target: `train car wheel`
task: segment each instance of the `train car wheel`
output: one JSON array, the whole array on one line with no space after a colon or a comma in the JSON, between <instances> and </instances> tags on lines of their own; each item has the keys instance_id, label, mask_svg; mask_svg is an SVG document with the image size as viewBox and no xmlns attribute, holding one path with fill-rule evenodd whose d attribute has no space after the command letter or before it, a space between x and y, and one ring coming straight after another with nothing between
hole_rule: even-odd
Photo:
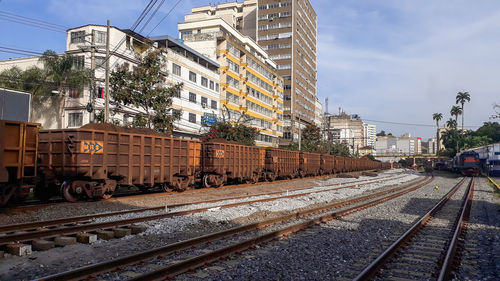
<instances>
[{"instance_id":1,"label":"train car wheel","mask_svg":"<svg viewBox=\"0 0 500 281\"><path fill-rule=\"evenodd\" d=\"M74 202L78 201L78 195L73 193L73 188L72 190L71 182L64 182L61 187L61 193L64 198L69 202Z\"/></svg>"},{"instance_id":2,"label":"train car wheel","mask_svg":"<svg viewBox=\"0 0 500 281\"><path fill-rule=\"evenodd\" d=\"M205 174L204 176L203 174L202 180L203 186L204 188L208 188L212 187L212 186L209 181L209 176L210 176L209 174Z\"/></svg>"}]
</instances>

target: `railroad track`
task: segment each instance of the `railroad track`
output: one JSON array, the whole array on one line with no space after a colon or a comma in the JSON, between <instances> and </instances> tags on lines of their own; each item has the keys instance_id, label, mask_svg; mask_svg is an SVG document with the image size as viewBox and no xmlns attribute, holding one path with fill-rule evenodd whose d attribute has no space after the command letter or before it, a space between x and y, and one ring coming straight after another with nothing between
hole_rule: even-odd
<instances>
[{"instance_id":1,"label":"railroad track","mask_svg":"<svg viewBox=\"0 0 500 281\"><path fill-rule=\"evenodd\" d=\"M423 216L409 229L363 270L354 280L411 280L448 280L452 278L453 265L456 261L456 253L458 240L464 233L471 205L474 187L473 177L465 188L462 187L463 180L453 188L428 212Z\"/></svg>"},{"instance_id":2,"label":"railroad track","mask_svg":"<svg viewBox=\"0 0 500 281\"><path fill-rule=\"evenodd\" d=\"M204 266L245 250L253 248L255 245L263 243L289 235L306 228L385 202L422 187L432 182L434 178L425 178L420 181L371 194L361 196L351 199L297 212L291 214L237 227L191 239L121 258L101 263L90 265L73 270L41 278L37 280L64 280L103 279L127 279L125 273L133 271L142 275L136 276L131 280L164 280L185 272Z\"/></svg>"},{"instance_id":3,"label":"railroad track","mask_svg":"<svg viewBox=\"0 0 500 281\"><path fill-rule=\"evenodd\" d=\"M0 208L0 211L17 212L22 212L36 210L51 206L63 204L74 204L76 203L71 203L61 198L56 197L51 199L49 203L35 199L15 204L8 207ZM117 192L112 198L102 201L111 202L126 200L131 200L161 196L170 196L180 194L177 192L171 192L167 193L162 190L160 191L152 189L147 192L148 193L133 191L135 192ZM377 170L369 170L367 171L360 171L331 175L323 175L303 178L287 179L281 179L272 181L266 181L258 182L258 185L264 185L294 181L317 179L326 179L338 177L340 175L358 175L364 173L370 173ZM244 187L249 186L255 186L255 184L236 184L226 185L217 188L213 187L207 188L193 188L182 192L183 194L187 194L203 192L209 190L218 190Z\"/></svg>"},{"instance_id":4,"label":"railroad track","mask_svg":"<svg viewBox=\"0 0 500 281\"><path fill-rule=\"evenodd\" d=\"M127 214L164 210L166 206L137 209L75 217L19 224L0 226L0 247L5 247L9 244L16 242L29 243L33 244L34 240L53 240L57 237L62 236L77 236L81 233L87 233L86 236L91 235L99 235L103 238L109 239L116 235L119 237L125 232L125 235L138 233L145 228L133 225L135 224L153 220L169 218L179 216L206 211L213 208L228 208L260 202L271 201L281 199L305 196L310 194L348 188L353 188L365 185L398 179L402 177L392 178L342 184L334 184L335 187L287 195L282 195L284 191L270 192L252 196L273 195L279 195L279 196L219 205L193 209L182 211L173 211L166 213L162 213L151 215L140 216L133 218L97 223L91 221L97 218L109 217ZM248 198L252 197L246 195L230 198L206 200L191 203L172 205L168 206L171 210L179 207L237 199ZM112 228L120 228L117 231ZM107 231L107 233L99 232L101 231ZM121 234L114 234L118 231Z\"/></svg>"}]
</instances>

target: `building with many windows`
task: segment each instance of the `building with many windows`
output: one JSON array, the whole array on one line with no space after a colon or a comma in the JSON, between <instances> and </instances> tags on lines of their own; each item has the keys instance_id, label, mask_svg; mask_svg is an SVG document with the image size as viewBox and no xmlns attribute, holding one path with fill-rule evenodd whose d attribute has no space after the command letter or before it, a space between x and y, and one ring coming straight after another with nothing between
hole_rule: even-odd
<instances>
[{"instance_id":1,"label":"building with many windows","mask_svg":"<svg viewBox=\"0 0 500 281\"><path fill-rule=\"evenodd\" d=\"M167 68L168 74L167 81L172 84L183 83L182 89L178 96L174 97L172 107L176 110L180 110L182 114L180 119L174 123L176 127L174 131L174 135L179 136L197 136L206 131L207 126L215 120L219 115L220 104L219 65L218 63L202 55L196 51L168 35L149 38L156 42L158 48L163 48L167 50Z\"/></svg>"},{"instance_id":2,"label":"building with many windows","mask_svg":"<svg viewBox=\"0 0 500 281\"><path fill-rule=\"evenodd\" d=\"M259 146L277 146L279 137L283 137L283 81L276 70L276 65L259 45L249 37L242 34L231 25L221 18L198 19L189 21L187 16L186 21L178 24L181 40L187 45L209 58L218 62L220 66L220 85L221 113L222 117L233 122L244 121L248 124L259 129L260 133L256 141Z\"/></svg>"},{"instance_id":3,"label":"building with many windows","mask_svg":"<svg viewBox=\"0 0 500 281\"><path fill-rule=\"evenodd\" d=\"M369 146L373 148L375 146L376 138L376 125L369 124L363 123L364 133L364 144L365 146Z\"/></svg>"},{"instance_id":4,"label":"building with many windows","mask_svg":"<svg viewBox=\"0 0 500 281\"><path fill-rule=\"evenodd\" d=\"M248 0L241 2L234 2L193 8L191 14L185 16L185 22L193 22L208 19L220 18L232 27L255 40L269 55L269 59L276 61L278 74L284 78L284 138L289 141L298 140L299 124L303 127L307 124L313 124L318 117L315 111L316 107L317 58L317 17L315 12L308 0ZM187 30L181 32L181 37L184 32L192 32Z\"/></svg>"},{"instance_id":5,"label":"building with many windows","mask_svg":"<svg viewBox=\"0 0 500 281\"><path fill-rule=\"evenodd\" d=\"M147 39L132 31L110 27L110 55L109 62L111 71L120 65L127 64L130 70L138 63L137 56L143 53L148 49L157 47L166 49L166 70L168 74L166 84L184 83L179 96L173 98L172 110L182 110L181 119L175 123L174 136L191 137L197 137L204 129L205 125L219 115L220 103L219 86L219 64L169 36L164 36ZM62 97L62 101L54 102L47 99L43 100L45 111L38 120L44 128L76 128L89 123L96 122L95 115L104 109L104 96L106 30L106 26L100 25L87 25L67 30L67 39L66 52L75 57L74 68L94 68L94 76L95 88L86 88L81 91L70 89ZM111 110L110 121L125 125L131 122L136 114L142 111L137 108L130 107L114 108L114 102L110 102ZM24 70L34 66L44 67L36 57L9 60L0 62L0 71L16 65ZM93 105L93 113L88 112L89 104Z\"/></svg>"},{"instance_id":6,"label":"building with many windows","mask_svg":"<svg viewBox=\"0 0 500 281\"><path fill-rule=\"evenodd\" d=\"M364 129L363 122L359 116L355 114L349 115L345 113L342 113L338 115L326 115L325 118L326 125L324 131L328 139L328 140L343 143L348 146L352 154L358 154L360 148L365 146L364 135Z\"/></svg>"}]
</instances>

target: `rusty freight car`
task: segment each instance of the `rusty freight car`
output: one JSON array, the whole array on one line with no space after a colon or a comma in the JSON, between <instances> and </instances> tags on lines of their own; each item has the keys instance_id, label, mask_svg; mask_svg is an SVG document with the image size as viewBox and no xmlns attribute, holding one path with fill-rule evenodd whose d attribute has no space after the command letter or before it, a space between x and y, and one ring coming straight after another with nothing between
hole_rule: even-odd
<instances>
[{"instance_id":1,"label":"rusty freight car","mask_svg":"<svg viewBox=\"0 0 500 281\"><path fill-rule=\"evenodd\" d=\"M44 194L48 197L59 192L69 201L75 201L82 197L93 198L110 198L118 185L125 186L135 185L142 189L159 186L165 189L185 190L194 180L195 174L199 172L201 143L197 141L172 138L157 134L139 134L115 131L86 129L71 129L40 131L39 144L40 170L44 176L43 181Z\"/></svg>"},{"instance_id":2,"label":"rusty freight car","mask_svg":"<svg viewBox=\"0 0 500 281\"><path fill-rule=\"evenodd\" d=\"M40 124L34 123L0 120L0 206L4 206L12 198L19 200L26 198L36 182L37 162L38 128Z\"/></svg>"},{"instance_id":3,"label":"rusty freight car","mask_svg":"<svg viewBox=\"0 0 500 281\"><path fill-rule=\"evenodd\" d=\"M302 177L310 175L313 176L317 175L320 173L321 165L321 154L316 153L304 152L300 152L299 157L300 157L299 166L299 176Z\"/></svg>"},{"instance_id":4,"label":"rusty freight car","mask_svg":"<svg viewBox=\"0 0 500 281\"><path fill-rule=\"evenodd\" d=\"M321 165L320 174L331 174L335 173L335 158L337 158L333 155L327 154L321 154Z\"/></svg>"},{"instance_id":5,"label":"rusty freight car","mask_svg":"<svg viewBox=\"0 0 500 281\"><path fill-rule=\"evenodd\" d=\"M268 180L272 181L278 178L294 178L298 176L299 166L299 151L294 151L281 149L269 147L261 149L265 151L265 158L264 177Z\"/></svg>"},{"instance_id":6,"label":"rusty freight car","mask_svg":"<svg viewBox=\"0 0 500 281\"><path fill-rule=\"evenodd\" d=\"M259 180L263 170L265 161L259 148L230 142L207 142L202 144L202 183L204 187L219 187L231 180L241 182L245 181L255 183Z\"/></svg>"}]
</instances>

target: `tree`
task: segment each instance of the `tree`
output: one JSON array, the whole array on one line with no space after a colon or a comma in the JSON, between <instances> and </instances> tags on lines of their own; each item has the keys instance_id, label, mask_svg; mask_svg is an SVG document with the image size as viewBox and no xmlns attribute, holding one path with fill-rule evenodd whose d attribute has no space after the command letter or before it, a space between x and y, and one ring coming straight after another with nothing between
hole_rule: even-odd
<instances>
[{"instance_id":1,"label":"tree","mask_svg":"<svg viewBox=\"0 0 500 281\"><path fill-rule=\"evenodd\" d=\"M476 136L485 136L489 138L490 138L492 143L500 142L500 124L497 122L484 122L482 126L475 131L474 134Z\"/></svg>"},{"instance_id":2,"label":"tree","mask_svg":"<svg viewBox=\"0 0 500 281\"><path fill-rule=\"evenodd\" d=\"M464 103L466 102L470 102L470 94L467 92L458 92L456 98L456 104L461 104L462 123L462 130L464 130L464 113L463 115L464 109Z\"/></svg>"},{"instance_id":3,"label":"tree","mask_svg":"<svg viewBox=\"0 0 500 281\"><path fill-rule=\"evenodd\" d=\"M382 131L376 134L376 136L386 136L386 134L384 130L382 130Z\"/></svg>"},{"instance_id":4,"label":"tree","mask_svg":"<svg viewBox=\"0 0 500 281\"><path fill-rule=\"evenodd\" d=\"M134 126L153 128L158 131L165 132L170 132L173 128L173 122L179 118L180 114L176 111L172 114L169 113L172 103L172 97L177 96L182 86L181 83L165 88L165 80L167 75L163 70L165 67L165 57L162 50L156 49L148 52L143 56L139 58L139 63L131 72L126 64L121 65L111 73L110 82L111 91L110 96L117 104L116 111L123 106L132 106L142 109L144 113L137 115L134 122Z\"/></svg>"},{"instance_id":5,"label":"tree","mask_svg":"<svg viewBox=\"0 0 500 281\"><path fill-rule=\"evenodd\" d=\"M38 59L44 64L43 73L44 82L51 85L49 87L53 90L57 90L59 94L66 95L71 90L76 90L81 92L85 86L89 85L92 80L90 70L78 65L78 58L68 54L59 55L52 50L48 50L43 53L43 55Z\"/></svg>"},{"instance_id":6,"label":"tree","mask_svg":"<svg viewBox=\"0 0 500 281\"><path fill-rule=\"evenodd\" d=\"M442 120L443 116L442 113L434 113L432 117L434 118L432 119L436 121L437 130L436 132L437 148L437 154L438 154L440 149L439 132L439 121Z\"/></svg>"},{"instance_id":7,"label":"tree","mask_svg":"<svg viewBox=\"0 0 500 281\"><path fill-rule=\"evenodd\" d=\"M456 129L457 125L457 121L451 118L446 122L446 126L451 130L452 130Z\"/></svg>"},{"instance_id":8,"label":"tree","mask_svg":"<svg viewBox=\"0 0 500 281\"><path fill-rule=\"evenodd\" d=\"M313 124L308 124L301 133L301 149L302 151L313 152L318 152L320 149L320 145L322 140L321 133L321 129L315 125Z\"/></svg>"},{"instance_id":9,"label":"tree","mask_svg":"<svg viewBox=\"0 0 500 281\"><path fill-rule=\"evenodd\" d=\"M234 141L242 144L251 146L255 145L255 138L259 135L259 130L256 128L248 126L242 123L232 123L224 121L218 121L211 125L210 130L206 133L202 135L201 139L205 142L210 141L216 139L223 139L229 141Z\"/></svg>"},{"instance_id":10,"label":"tree","mask_svg":"<svg viewBox=\"0 0 500 281\"><path fill-rule=\"evenodd\" d=\"M458 116L462 114L462 109L458 106L452 106L451 111L450 109L450 114L453 116L455 116L455 121L458 125Z\"/></svg>"}]
</instances>

